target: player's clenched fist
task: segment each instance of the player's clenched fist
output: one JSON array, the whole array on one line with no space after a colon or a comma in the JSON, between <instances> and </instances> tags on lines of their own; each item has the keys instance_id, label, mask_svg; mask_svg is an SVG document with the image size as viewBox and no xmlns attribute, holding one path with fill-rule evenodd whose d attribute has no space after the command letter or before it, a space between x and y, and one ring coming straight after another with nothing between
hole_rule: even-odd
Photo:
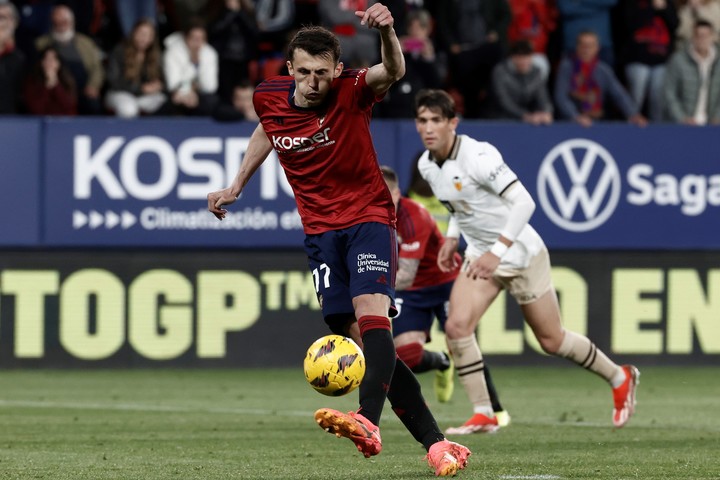
<instances>
[{"instance_id":1,"label":"player's clenched fist","mask_svg":"<svg viewBox=\"0 0 720 480\"><path fill-rule=\"evenodd\" d=\"M387 6L378 3L374 4L365 11L355 11L355 15L361 18L361 25L366 25L370 28L387 29L393 28L394 20Z\"/></svg>"}]
</instances>

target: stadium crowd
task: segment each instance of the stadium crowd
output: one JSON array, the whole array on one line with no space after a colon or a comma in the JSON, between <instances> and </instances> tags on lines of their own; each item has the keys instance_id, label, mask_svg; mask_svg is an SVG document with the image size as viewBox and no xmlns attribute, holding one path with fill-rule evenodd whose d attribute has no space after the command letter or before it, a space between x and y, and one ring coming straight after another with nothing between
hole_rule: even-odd
<instances>
[{"instance_id":1,"label":"stadium crowd","mask_svg":"<svg viewBox=\"0 0 720 480\"><path fill-rule=\"evenodd\" d=\"M716 45L720 26L720 0L388 0L406 60L406 76L394 85L374 112L377 118L412 118L414 96L422 88L441 88L451 93L462 117L519 121L539 125L561 120L588 126L597 121L627 121L641 126L653 121L699 125L720 124L720 56ZM380 59L379 42L376 30L358 28L353 11L366 9L375 0L0 0L0 114L67 115L114 115L125 118L154 115L185 115L212 116L219 120L256 120L251 100L254 87L268 76L286 72L285 49L289 38L303 25L319 24L333 31L340 39L346 68L374 65Z\"/></svg>"}]
</instances>

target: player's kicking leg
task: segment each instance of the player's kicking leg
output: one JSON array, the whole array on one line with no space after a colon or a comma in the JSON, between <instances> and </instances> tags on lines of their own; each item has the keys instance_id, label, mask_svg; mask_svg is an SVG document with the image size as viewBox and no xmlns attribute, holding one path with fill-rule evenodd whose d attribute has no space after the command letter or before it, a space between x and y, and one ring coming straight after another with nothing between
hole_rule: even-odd
<instances>
[{"instance_id":1,"label":"player's kicking leg","mask_svg":"<svg viewBox=\"0 0 720 480\"><path fill-rule=\"evenodd\" d=\"M362 347L365 358L366 371L359 388L359 409L355 413L345 414L332 409L321 409L316 412L315 419L322 428L331 433L351 439L360 452L367 457L380 453L382 446L379 429L381 415L396 364L396 353L388 317L394 292L392 283L386 279L390 272L355 268L347 263L349 258L366 258L369 252L379 261L392 266L396 249L395 230L387 225L369 222L362 223L340 231L331 231L306 237L305 245L311 271L326 271L325 281L315 283L325 319L333 332L340 332L350 336Z\"/></svg>"},{"instance_id":2,"label":"player's kicking leg","mask_svg":"<svg viewBox=\"0 0 720 480\"><path fill-rule=\"evenodd\" d=\"M344 413L330 408L321 408L315 412L315 419L319 426L328 432L351 440L359 451L367 458L380 453L382 449L382 444L379 427L379 423L383 405L388 394L388 387L391 383L396 365L396 355L390 329L390 323L387 317L364 315L357 322L349 325L346 334L353 338L362 347L366 362L366 372L359 389L360 407L357 412Z\"/></svg>"}]
</instances>

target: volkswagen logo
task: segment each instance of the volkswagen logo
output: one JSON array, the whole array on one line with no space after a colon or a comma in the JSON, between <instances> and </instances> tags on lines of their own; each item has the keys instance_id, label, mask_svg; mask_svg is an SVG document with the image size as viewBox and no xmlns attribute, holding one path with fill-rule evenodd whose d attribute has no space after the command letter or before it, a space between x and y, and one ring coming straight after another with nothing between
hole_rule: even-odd
<instances>
[{"instance_id":1,"label":"volkswagen logo","mask_svg":"<svg viewBox=\"0 0 720 480\"><path fill-rule=\"evenodd\" d=\"M587 139L571 139L557 145L546 155L541 164L538 176L537 190L540 203L545 213L553 223L566 230L574 232L585 232L597 228L609 219L617 206L620 197L621 183L619 171L616 163L608 151L598 143Z\"/></svg>"}]
</instances>

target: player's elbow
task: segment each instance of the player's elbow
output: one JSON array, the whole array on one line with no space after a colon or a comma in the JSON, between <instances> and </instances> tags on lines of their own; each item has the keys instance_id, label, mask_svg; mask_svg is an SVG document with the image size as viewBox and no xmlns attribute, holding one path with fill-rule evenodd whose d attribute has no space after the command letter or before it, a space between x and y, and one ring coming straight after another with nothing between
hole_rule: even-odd
<instances>
[{"instance_id":1,"label":"player's elbow","mask_svg":"<svg viewBox=\"0 0 720 480\"><path fill-rule=\"evenodd\" d=\"M404 76L405 72L405 67L399 68L386 68L384 74L382 84L387 86L387 88L396 82L400 80Z\"/></svg>"},{"instance_id":2,"label":"player's elbow","mask_svg":"<svg viewBox=\"0 0 720 480\"><path fill-rule=\"evenodd\" d=\"M529 211L531 215L533 214L536 209L536 203L530 195L528 195L527 204L527 208Z\"/></svg>"},{"instance_id":3,"label":"player's elbow","mask_svg":"<svg viewBox=\"0 0 720 480\"><path fill-rule=\"evenodd\" d=\"M514 189L507 197L511 203L515 212L523 212L529 215L533 213L536 207L536 204L529 192L523 188L521 189Z\"/></svg>"},{"instance_id":4,"label":"player's elbow","mask_svg":"<svg viewBox=\"0 0 720 480\"><path fill-rule=\"evenodd\" d=\"M401 79L405 75L406 71L406 67L404 58L405 57L401 56L393 61L387 62L383 62L386 77L389 82L393 83Z\"/></svg>"},{"instance_id":5,"label":"player's elbow","mask_svg":"<svg viewBox=\"0 0 720 480\"><path fill-rule=\"evenodd\" d=\"M406 72L406 67L404 61L402 61L397 67L395 70L394 74L392 74L393 80L393 82L397 81L404 77L404 76Z\"/></svg>"}]
</instances>

